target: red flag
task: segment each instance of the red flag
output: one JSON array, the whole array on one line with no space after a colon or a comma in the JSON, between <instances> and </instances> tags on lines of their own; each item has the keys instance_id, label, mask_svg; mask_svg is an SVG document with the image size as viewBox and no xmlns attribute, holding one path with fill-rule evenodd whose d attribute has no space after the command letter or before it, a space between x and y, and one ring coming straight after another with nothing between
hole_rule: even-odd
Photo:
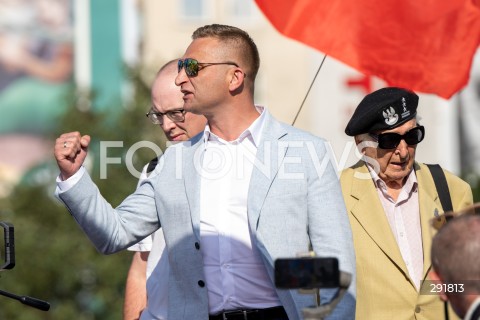
<instances>
[{"instance_id":1,"label":"red flag","mask_svg":"<svg viewBox=\"0 0 480 320\"><path fill-rule=\"evenodd\" d=\"M480 0L308 0L256 0L257 4L277 30L287 36L300 41L341 61L365 74L378 76L389 84L427 93L434 93L445 98L449 98L467 84L474 53L480 43Z\"/></svg>"}]
</instances>

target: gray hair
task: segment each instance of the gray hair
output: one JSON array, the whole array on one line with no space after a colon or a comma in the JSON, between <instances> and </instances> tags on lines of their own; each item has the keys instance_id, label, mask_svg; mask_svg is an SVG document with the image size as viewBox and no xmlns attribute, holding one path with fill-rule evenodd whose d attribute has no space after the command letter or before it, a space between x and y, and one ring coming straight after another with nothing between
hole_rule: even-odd
<instances>
[{"instance_id":1,"label":"gray hair","mask_svg":"<svg viewBox=\"0 0 480 320\"><path fill-rule=\"evenodd\" d=\"M465 292L480 294L480 216L476 215L463 215L453 219L444 226L440 230L435 236L432 243L431 254L432 265L444 283L465 283ZM474 281L465 281L467 280L476 280Z\"/></svg>"}]
</instances>

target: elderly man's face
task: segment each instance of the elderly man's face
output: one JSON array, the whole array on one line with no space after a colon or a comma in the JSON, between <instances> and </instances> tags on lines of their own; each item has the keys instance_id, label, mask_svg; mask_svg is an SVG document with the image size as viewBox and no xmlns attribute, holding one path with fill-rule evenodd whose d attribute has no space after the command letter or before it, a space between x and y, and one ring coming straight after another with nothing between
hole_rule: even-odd
<instances>
[{"instance_id":1,"label":"elderly man's face","mask_svg":"<svg viewBox=\"0 0 480 320\"><path fill-rule=\"evenodd\" d=\"M388 185L395 184L403 186L404 180L412 170L415 158L416 145L410 146L403 140L401 140L398 146L394 149L383 149L370 147L366 147L364 150L365 155L377 161L380 169L378 173L379 177ZM417 126L415 118L394 129L376 132L376 134L391 132L402 135L411 129Z\"/></svg>"}]
</instances>

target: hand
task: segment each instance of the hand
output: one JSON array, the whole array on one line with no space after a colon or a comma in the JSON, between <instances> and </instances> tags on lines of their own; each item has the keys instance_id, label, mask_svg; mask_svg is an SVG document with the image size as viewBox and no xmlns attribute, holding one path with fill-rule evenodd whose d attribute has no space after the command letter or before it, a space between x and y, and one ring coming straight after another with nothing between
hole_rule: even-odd
<instances>
[{"instance_id":1,"label":"hand","mask_svg":"<svg viewBox=\"0 0 480 320\"><path fill-rule=\"evenodd\" d=\"M88 152L88 148L91 138L87 135L81 136L79 132L63 133L56 141L54 150L54 154L60 171L60 177L62 180L66 180L77 172L83 164Z\"/></svg>"}]
</instances>

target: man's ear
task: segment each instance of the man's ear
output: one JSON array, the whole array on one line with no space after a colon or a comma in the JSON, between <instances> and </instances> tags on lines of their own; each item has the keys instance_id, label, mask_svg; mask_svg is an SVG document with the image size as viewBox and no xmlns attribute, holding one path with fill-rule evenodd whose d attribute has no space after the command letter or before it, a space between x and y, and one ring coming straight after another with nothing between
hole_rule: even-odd
<instances>
[{"instance_id":1,"label":"man's ear","mask_svg":"<svg viewBox=\"0 0 480 320\"><path fill-rule=\"evenodd\" d=\"M244 86L245 73L239 68L235 68L231 74L229 85L229 88L230 92L234 92L238 90Z\"/></svg>"},{"instance_id":2,"label":"man's ear","mask_svg":"<svg viewBox=\"0 0 480 320\"><path fill-rule=\"evenodd\" d=\"M443 282L440 277L438 273L434 270L432 269L429 273L428 277L431 281L432 282L428 284L429 286L437 284L443 284ZM445 290L435 290L440 293L438 293L442 301L447 301L448 299L444 291ZM427 290L431 291L431 288L427 288Z\"/></svg>"},{"instance_id":3,"label":"man's ear","mask_svg":"<svg viewBox=\"0 0 480 320\"><path fill-rule=\"evenodd\" d=\"M356 147L358 151L361 155L365 155L365 148L366 148L365 144L361 143L363 142L358 135L353 137L356 145Z\"/></svg>"}]
</instances>

